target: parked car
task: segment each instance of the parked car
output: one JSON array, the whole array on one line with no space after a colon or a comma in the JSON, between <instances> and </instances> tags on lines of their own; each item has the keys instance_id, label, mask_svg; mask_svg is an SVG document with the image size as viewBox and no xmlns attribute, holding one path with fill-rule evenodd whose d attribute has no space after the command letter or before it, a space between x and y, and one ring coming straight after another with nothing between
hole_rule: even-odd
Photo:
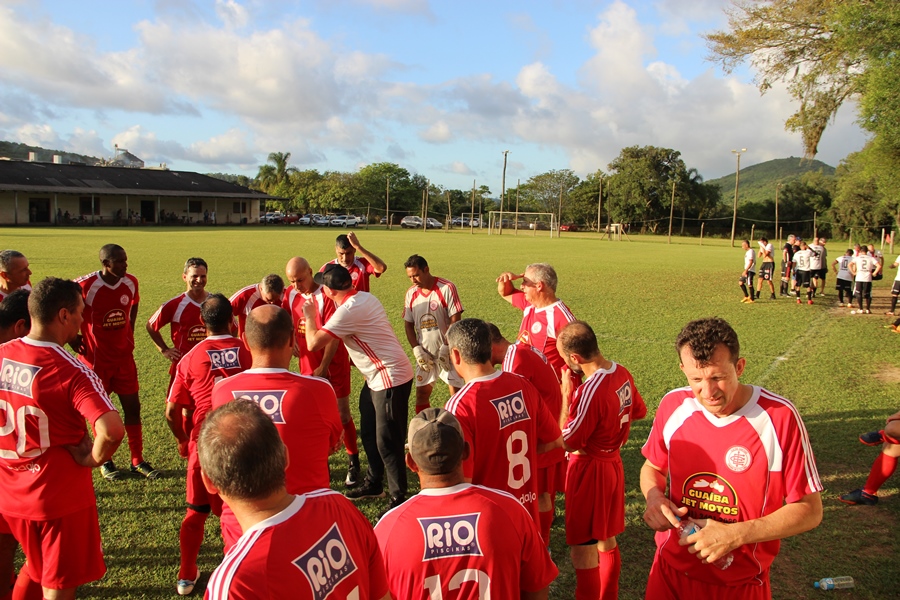
<instances>
[{"instance_id":1,"label":"parked car","mask_svg":"<svg viewBox=\"0 0 900 600\"><path fill-rule=\"evenodd\" d=\"M550 230L549 224L543 221L536 221L529 223L529 229L534 230Z\"/></svg>"},{"instance_id":2,"label":"parked car","mask_svg":"<svg viewBox=\"0 0 900 600\"><path fill-rule=\"evenodd\" d=\"M406 216L401 219L400 224L401 228L422 228L422 221L420 217L416 216Z\"/></svg>"},{"instance_id":3,"label":"parked car","mask_svg":"<svg viewBox=\"0 0 900 600\"><path fill-rule=\"evenodd\" d=\"M328 216L318 215L314 218L313 224L317 226L328 226L331 220Z\"/></svg>"},{"instance_id":4,"label":"parked car","mask_svg":"<svg viewBox=\"0 0 900 600\"><path fill-rule=\"evenodd\" d=\"M288 214L282 219L282 223L287 224L295 224L299 222L300 216L296 214Z\"/></svg>"},{"instance_id":5,"label":"parked car","mask_svg":"<svg viewBox=\"0 0 900 600\"><path fill-rule=\"evenodd\" d=\"M562 231L569 231L573 232L578 231L578 227L577 225L572 223L567 223L569 224L564 224L560 225L559 230Z\"/></svg>"},{"instance_id":6,"label":"parked car","mask_svg":"<svg viewBox=\"0 0 900 600\"><path fill-rule=\"evenodd\" d=\"M304 215L298 219L298 224L303 225L311 225L314 215L308 214Z\"/></svg>"},{"instance_id":7,"label":"parked car","mask_svg":"<svg viewBox=\"0 0 900 600\"><path fill-rule=\"evenodd\" d=\"M283 213L279 211L271 212L266 213L262 219L266 223L280 223L284 217Z\"/></svg>"},{"instance_id":8,"label":"parked car","mask_svg":"<svg viewBox=\"0 0 900 600\"><path fill-rule=\"evenodd\" d=\"M331 227L344 227L346 224L347 217L343 215L339 215L331 219L329 223Z\"/></svg>"},{"instance_id":9,"label":"parked car","mask_svg":"<svg viewBox=\"0 0 900 600\"><path fill-rule=\"evenodd\" d=\"M355 217L357 220L357 224L363 225L368 224L368 217L365 215L361 215L363 216Z\"/></svg>"},{"instance_id":10,"label":"parked car","mask_svg":"<svg viewBox=\"0 0 900 600\"><path fill-rule=\"evenodd\" d=\"M470 219L467 217L457 217L452 219L451 225L455 227L464 227L470 225Z\"/></svg>"},{"instance_id":11,"label":"parked car","mask_svg":"<svg viewBox=\"0 0 900 600\"><path fill-rule=\"evenodd\" d=\"M443 223L433 218L430 217L426 219L426 228L431 229L436 229L443 228Z\"/></svg>"},{"instance_id":12,"label":"parked car","mask_svg":"<svg viewBox=\"0 0 900 600\"><path fill-rule=\"evenodd\" d=\"M359 226L360 222L358 217L350 215L345 217L345 221L344 226L348 228Z\"/></svg>"}]
</instances>

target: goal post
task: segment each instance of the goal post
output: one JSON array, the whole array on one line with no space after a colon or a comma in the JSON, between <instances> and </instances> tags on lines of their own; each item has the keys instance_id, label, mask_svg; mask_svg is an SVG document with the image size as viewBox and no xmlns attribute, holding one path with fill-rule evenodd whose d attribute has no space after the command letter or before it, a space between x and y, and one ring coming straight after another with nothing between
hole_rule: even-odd
<instances>
[{"instance_id":1,"label":"goal post","mask_svg":"<svg viewBox=\"0 0 900 600\"><path fill-rule=\"evenodd\" d=\"M539 231L546 231L552 237L558 226L556 214L548 212L525 212L503 211L489 211L488 234L500 233L504 231L513 232L517 234L521 231L531 233L536 236Z\"/></svg>"}]
</instances>

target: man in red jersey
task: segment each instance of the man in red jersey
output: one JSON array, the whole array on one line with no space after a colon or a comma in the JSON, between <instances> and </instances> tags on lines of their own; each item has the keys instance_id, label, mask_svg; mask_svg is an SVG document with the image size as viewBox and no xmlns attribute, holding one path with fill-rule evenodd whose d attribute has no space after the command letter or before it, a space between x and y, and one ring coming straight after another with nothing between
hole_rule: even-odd
<instances>
[{"instance_id":1,"label":"man in red jersey","mask_svg":"<svg viewBox=\"0 0 900 600\"><path fill-rule=\"evenodd\" d=\"M8 416L5 435L0 438L0 516L22 547L27 559L28 576L43 587L44 599L74 599L77 586L100 578L105 573L91 469L105 463L120 444L124 434L122 422L96 375L62 347L75 339L81 327L84 304L78 283L56 278L48 278L35 285L28 302L32 325L29 335L0 346L0 407ZM93 425L93 441L85 426L85 419Z\"/></svg>"},{"instance_id":2,"label":"man in red jersey","mask_svg":"<svg viewBox=\"0 0 900 600\"><path fill-rule=\"evenodd\" d=\"M330 486L328 456L338 448L342 430L333 389L326 380L288 371L293 352L294 335L290 315L281 307L268 305L253 309L247 319L244 340L252 355L251 368L217 383L213 389L212 404L214 408L240 398L255 401L271 419L295 460L289 462L286 484L288 493L301 493ZM222 530L227 546L231 546L241 534L228 510L223 509Z\"/></svg>"},{"instance_id":3,"label":"man in red jersey","mask_svg":"<svg viewBox=\"0 0 900 600\"><path fill-rule=\"evenodd\" d=\"M386 271L387 265L378 257L362 247L355 233L351 231L347 234L338 235L336 239L335 250L337 258L327 263L320 268L320 272L323 272L328 264L335 264L346 268L350 274L353 288L359 291L370 292L370 278L373 274L377 278Z\"/></svg>"},{"instance_id":4,"label":"man in red jersey","mask_svg":"<svg viewBox=\"0 0 900 600\"><path fill-rule=\"evenodd\" d=\"M283 307L291 313L296 332L295 349L301 374L324 377L331 383L337 397L337 405L343 427L343 440L349 463L344 483L349 489L359 484L360 465L356 426L351 415L349 398L351 391L350 360L346 349L339 339L333 339L327 343L324 349L313 352L308 349L305 332L305 319L302 306L307 302L314 302L316 326L321 328L336 309L334 302L322 292L323 288L314 281L312 270L307 260L301 257L292 257L286 265L286 277L291 286L285 291Z\"/></svg>"},{"instance_id":5,"label":"man in red jersey","mask_svg":"<svg viewBox=\"0 0 900 600\"><path fill-rule=\"evenodd\" d=\"M237 324L236 336L240 337L244 331L247 315L255 308L266 304L281 305L284 292L284 282L278 274L269 274L263 278L260 283L247 286L233 294L230 299Z\"/></svg>"},{"instance_id":6,"label":"man in red jersey","mask_svg":"<svg viewBox=\"0 0 900 600\"><path fill-rule=\"evenodd\" d=\"M568 307L556 297L558 278L553 267L545 263L535 263L528 266L522 275L504 271L497 279L498 292L505 300L524 312L518 335L518 341L535 347L543 353L561 376L566 364L559 355L555 344L558 330L575 319ZM521 289L516 289L512 282L518 279L522 279Z\"/></svg>"},{"instance_id":7,"label":"man in red jersey","mask_svg":"<svg viewBox=\"0 0 900 600\"><path fill-rule=\"evenodd\" d=\"M562 396L559 377L542 352L532 346L520 343L511 344L493 323L487 323L491 336L491 364L500 365L503 371L520 375L533 384L537 389L541 399L553 418L560 424L562 411ZM555 494L565 490L566 470L565 452L561 447L538 455L538 503L541 535L549 548L552 524L555 516Z\"/></svg>"},{"instance_id":8,"label":"man in red jersey","mask_svg":"<svg viewBox=\"0 0 900 600\"><path fill-rule=\"evenodd\" d=\"M525 379L513 374L494 370L491 360L491 341L490 332L485 322L477 319L463 319L450 327L447 334L451 361L466 383L447 403L446 409L455 415L461 424L465 437L471 448L470 456L464 461L464 473L468 481L505 491L515 496L528 510L535 522L539 523L537 492L538 453L545 446L557 447L562 445L560 427L540 398L537 389Z\"/></svg>"},{"instance_id":9,"label":"man in red jersey","mask_svg":"<svg viewBox=\"0 0 900 600\"><path fill-rule=\"evenodd\" d=\"M570 452L566 490L566 536L576 577L576 600L614 600L618 598L618 582L621 569L621 558L616 539L625 529L625 492L624 471L619 449L627 442L631 422L646 417L646 407L630 373L624 367L605 358L600 352L595 334L588 324L576 320L560 329L556 346L569 368L587 378L575 391L570 404L567 396L563 401L567 406L563 437L565 449Z\"/></svg>"},{"instance_id":10,"label":"man in red jersey","mask_svg":"<svg viewBox=\"0 0 900 600\"><path fill-rule=\"evenodd\" d=\"M285 469L288 463L288 451L271 420L255 402L236 399L211 412L201 427L198 450L204 480L210 492L219 494L233 510L243 534L210 578L206 592L208 600L266 600L274 598L298 600L348 599L371 600L390 600L381 552L369 521L343 495L328 489L317 489L295 496L286 489Z\"/></svg>"},{"instance_id":11,"label":"man in red jersey","mask_svg":"<svg viewBox=\"0 0 900 600\"><path fill-rule=\"evenodd\" d=\"M187 291L164 303L149 319L146 328L155 346L170 362L170 386L175 373L176 366L181 357L206 336L206 329L200 320L200 306L208 295L206 291L208 267L206 261L201 258L189 258L185 264L182 277L187 286ZM172 348L167 345L160 332L169 323Z\"/></svg>"},{"instance_id":12,"label":"man in red jersey","mask_svg":"<svg viewBox=\"0 0 900 600\"><path fill-rule=\"evenodd\" d=\"M249 368L251 361L250 353L242 342L231 334L233 311L230 301L222 294L210 294L201 306L201 319L207 330L207 337L187 352L178 364L175 377L167 398L165 417L179 445L179 454L188 458L186 499L187 513L182 523L179 536L181 561L176 586L177 593L181 596L191 594L199 576L197 560L203 539L205 523L210 512L221 516L221 499L208 493L202 482L197 454L196 441L200 425L212 407L211 396L216 382ZM183 416L185 412L191 417L190 435L183 428Z\"/></svg>"},{"instance_id":13,"label":"man in red jersey","mask_svg":"<svg viewBox=\"0 0 900 600\"><path fill-rule=\"evenodd\" d=\"M407 276L413 284L406 292L403 313L406 336L416 360L416 413L430 406L430 397L436 380L440 379L449 386L451 395L464 385L462 379L450 366L446 358L441 359L441 353L446 351L445 334L449 326L461 319L463 309L456 286L448 280L432 275L426 260L418 255L411 255L405 264Z\"/></svg>"},{"instance_id":14,"label":"man in red jersey","mask_svg":"<svg viewBox=\"0 0 900 600\"><path fill-rule=\"evenodd\" d=\"M22 288L30 290L30 276L33 274L29 267L29 263L25 255L18 251L14 250L4 250L0 252L0 302L12 292L18 289Z\"/></svg>"},{"instance_id":15,"label":"man in red jersey","mask_svg":"<svg viewBox=\"0 0 900 600\"><path fill-rule=\"evenodd\" d=\"M466 483L462 465L469 452L460 423L451 413L439 408L427 408L415 416L409 426L407 465L419 475L421 492L399 507L386 513L374 528L384 557L390 590L394 598L475 598L498 597L535 600L548 598L549 585L559 574L529 514L513 496L493 489Z\"/></svg>"},{"instance_id":16,"label":"man in red jersey","mask_svg":"<svg viewBox=\"0 0 900 600\"><path fill-rule=\"evenodd\" d=\"M677 337L676 346L689 387L673 390L661 399L648 440L641 451L647 460L641 470L641 490L647 502L643 520L656 532L657 550L645 593L647 598L770 599L769 569L777 554L780 539L807 531L819 525L822 517L821 484L803 421L791 402L760 387L739 383L747 360L741 357L737 334L724 319L710 318L689 322ZM702 528L679 542L678 519L690 517ZM712 564L731 554L734 559L725 571Z\"/></svg>"},{"instance_id":17,"label":"man in red jersey","mask_svg":"<svg viewBox=\"0 0 900 600\"><path fill-rule=\"evenodd\" d=\"M143 441L137 369L134 359L134 330L140 299L137 277L127 272L127 253L118 244L106 244L99 250L100 270L75 279L81 288L85 306L81 334L70 345L80 355L79 359L97 374L108 394L116 393L122 405L126 434L131 457L130 471L150 479L157 479L160 475L143 457ZM102 476L109 480L120 479L122 475L111 459L101 467Z\"/></svg>"},{"instance_id":18,"label":"man in red jersey","mask_svg":"<svg viewBox=\"0 0 900 600\"><path fill-rule=\"evenodd\" d=\"M22 289L12 292L0 302L0 344L25 336L30 330L31 322L27 307L30 290Z\"/></svg>"}]
</instances>

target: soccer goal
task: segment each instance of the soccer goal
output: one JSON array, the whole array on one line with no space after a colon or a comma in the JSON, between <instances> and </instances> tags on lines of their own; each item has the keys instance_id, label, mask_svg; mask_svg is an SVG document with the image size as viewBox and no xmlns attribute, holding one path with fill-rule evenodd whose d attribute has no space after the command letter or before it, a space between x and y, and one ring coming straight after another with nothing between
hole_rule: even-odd
<instances>
[{"instance_id":1,"label":"soccer goal","mask_svg":"<svg viewBox=\"0 0 900 600\"><path fill-rule=\"evenodd\" d=\"M489 234L499 234L503 232L511 232L517 235L521 232L536 235L540 231L547 231L551 238L554 232L559 228L556 217L553 213L533 212L489 211Z\"/></svg>"}]
</instances>

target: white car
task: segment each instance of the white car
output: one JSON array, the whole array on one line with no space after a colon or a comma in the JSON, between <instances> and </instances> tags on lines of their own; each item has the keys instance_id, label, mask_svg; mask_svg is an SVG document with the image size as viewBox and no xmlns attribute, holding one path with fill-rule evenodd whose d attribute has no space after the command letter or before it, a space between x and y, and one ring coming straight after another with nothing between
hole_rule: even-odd
<instances>
[{"instance_id":1,"label":"white car","mask_svg":"<svg viewBox=\"0 0 900 600\"><path fill-rule=\"evenodd\" d=\"M401 228L422 228L422 221L420 217L416 216L406 216L401 219L400 224Z\"/></svg>"},{"instance_id":2,"label":"white car","mask_svg":"<svg viewBox=\"0 0 900 600\"><path fill-rule=\"evenodd\" d=\"M334 217L330 221L330 226L335 227L344 227L346 224L347 217L342 215Z\"/></svg>"},{"instance_id":3,"label":"white car","mask_svg":"<svg viewBox=\"0 0 900 600\"><path fill-rule=\"evenodd\" d=\"M344 226L348 228L358 226L360 223L359 219L354 216L350 215L345 218Z\"/></svg>"},{"instance_id":4,"label":"white car","mask_svg":"<svg viewBox=\"0 0 900 600\"><path fill-rule=\"evenodd\" d=\"M313 224L317 226L328 226L331 220L329 217L321 215L316 215L313 220Z\"/></svg>"},{"instance_id":5,"label":"white car","mask_svg":"<svg viewBox=\"0 0 900 600\"><path fill-rule=\"evenodd\" d=\"M443 228L443 223L433 218L430 217L426 219L426 228L431 229L438 229Z\"/></svg>"}]
</instances>

